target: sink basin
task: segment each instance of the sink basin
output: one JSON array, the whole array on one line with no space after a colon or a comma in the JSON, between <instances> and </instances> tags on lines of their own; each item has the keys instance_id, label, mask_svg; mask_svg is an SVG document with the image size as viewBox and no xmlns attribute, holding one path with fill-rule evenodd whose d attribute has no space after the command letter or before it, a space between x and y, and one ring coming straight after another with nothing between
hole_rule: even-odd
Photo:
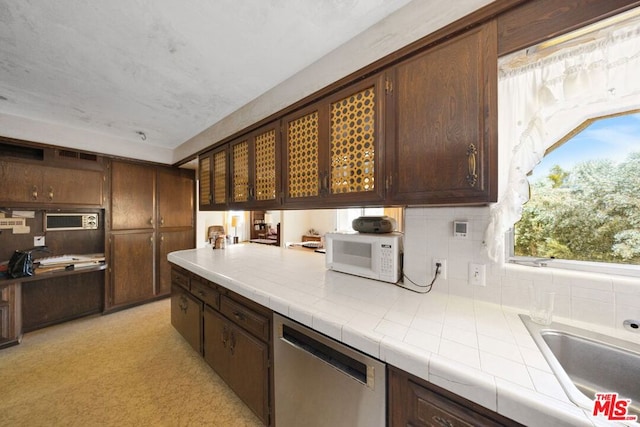
<instances>
[{"instance_id":1,"label":"sink basin","mask_svg":"<svg viewBox=\"0 0 640 427\"><path fill-rule=\"evenodd\" d=\"M628 407L628 415L636 415L640 420L640 345L582 329L554 322L547 326L536 324L527 315L519 315L540 349L570 400L582 408L592 411L596 392L617 392L620 399L624 398L633 400Z\"/></svg>"}]
</instances>

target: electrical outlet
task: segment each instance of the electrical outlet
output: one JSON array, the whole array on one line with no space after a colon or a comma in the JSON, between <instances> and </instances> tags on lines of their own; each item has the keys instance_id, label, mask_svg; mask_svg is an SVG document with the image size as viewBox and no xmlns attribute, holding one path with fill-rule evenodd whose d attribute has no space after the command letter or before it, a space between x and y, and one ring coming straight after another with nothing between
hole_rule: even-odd
<instances>
[{"instance_id":1,"label":"electrical outlet","mask_svg":"<svg viewBox=\"0 0 640 427\"><path fill-rule=\"evenodd\" d=\"M45 236L34 236L34 247L38 247L45 246Z\"/></svg>"},{"instance_id":2,"label":"electrical outlet","mask_svg":"<svg viewBox=\"0 0 640 427\"><path fill-rule=\"evenodd\" d=\"M432 268L432 272L435 276L436 268L437 268L436 264L438 263L441 265L439 271L438 276L442 279L447 279L447 260L442 258L434 258L433 261Z\"/></svg>"},{"instance_id":3,"label":"electrical outlet","mask_svg":"<svg viewBox=\"0 0 640 427\"><path fill-rule=\"evenodd\" d=\"M469 263L469 271L468 284L475 286L486 286L486 266L483 264Z\"/></svg>"}]
</instances>

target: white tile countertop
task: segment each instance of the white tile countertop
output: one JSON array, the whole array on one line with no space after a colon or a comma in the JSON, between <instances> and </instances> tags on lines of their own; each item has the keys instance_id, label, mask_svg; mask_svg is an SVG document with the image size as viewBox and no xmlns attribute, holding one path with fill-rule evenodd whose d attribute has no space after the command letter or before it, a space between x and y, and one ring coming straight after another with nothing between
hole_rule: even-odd
<instances>
[{"instance_id":1,"label":"white tile countertop","mask_svg":"<svg viewBox=\"0 0 640 427\"><path fill-rule=\"evenodd\" d=\"M220 251L205 248L173 252L168 255L169 261L350 346L528 426L580 426L621 425L590 417L590 411L583 410L570 402L518 315L520 310L438 292L436 285L430 294L419 294L394 285L326 270L323 255L311 251L277 248L253 244L237 244ZM632 339L622 332L560 319L565 323L628 339Z\"/></svg>"}]
</instances>

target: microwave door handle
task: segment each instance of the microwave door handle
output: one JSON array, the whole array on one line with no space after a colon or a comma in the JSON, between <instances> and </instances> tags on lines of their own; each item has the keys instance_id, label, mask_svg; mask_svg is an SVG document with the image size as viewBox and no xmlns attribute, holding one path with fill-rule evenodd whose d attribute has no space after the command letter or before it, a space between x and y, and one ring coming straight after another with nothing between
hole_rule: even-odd
<instances>
[{"instance_id":1,"label":"microwave door handle","mask_svg":"<svg viewBox=\"0 0 640 427\"><path fill-rule=\"evenodd\" d=\"M381 253L380 248L378 244L372 243L371 260L371 266L373 273L377 276L378 280L380 275L381 259L380 261Z\"/></svg>"}]
</instances>

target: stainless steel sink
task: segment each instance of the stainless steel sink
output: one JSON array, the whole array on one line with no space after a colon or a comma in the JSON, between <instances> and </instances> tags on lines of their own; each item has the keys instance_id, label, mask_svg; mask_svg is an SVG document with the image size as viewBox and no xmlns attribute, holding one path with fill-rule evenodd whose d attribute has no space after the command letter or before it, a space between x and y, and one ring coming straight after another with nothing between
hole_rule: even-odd
<instances>
[{"instance_id":1,"label":"stainless steel sink","mask_svg":"<svg viewBox=\"0 0 640 427\"><path fill-rule=\"evenodd\" d=\"M628 414L640 416L640 345L635 343L610 337L590 331L557 323L546 326L533 323L527 315L519 315L571 401L587 410L592 410L596 392L617 392L620 398L632 399L631 404L628 408Z\"/></svg>"}]
</instances>

